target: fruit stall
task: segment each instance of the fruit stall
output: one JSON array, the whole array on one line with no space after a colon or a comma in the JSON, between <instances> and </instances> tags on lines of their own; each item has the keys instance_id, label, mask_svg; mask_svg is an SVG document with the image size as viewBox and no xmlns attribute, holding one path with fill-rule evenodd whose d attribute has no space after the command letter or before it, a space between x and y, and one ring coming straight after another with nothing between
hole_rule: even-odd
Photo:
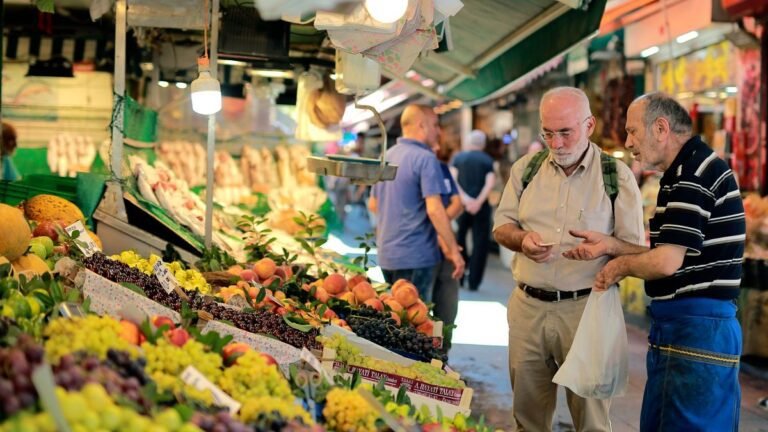
<instances>
[{"instance_id":1,"label":"fruit stall","mask_svg":"<svg viewBox=\"0 0 768 432\"><path fill-rule=\"evenodd\" d=\"M443 362L442 329L411 283L403 279L390 287L370 281L365 274L328 262L302 260L281 248L279 254L273 237L247 216L242 217L248 252L244 261L235 260L219 248L190 263L174 255L172 246L162 256L127 250L107 255L99 237L86 228L86 218L77 206L54 196L41 195L25 200L15 207L0 203L0 290L2 314L0 321L0 431L114 430L171 431L281 431L492 430L471 414L472 389ZM312 237L296 237L312 250ZM312 223L304 225L304 235L313 231ZM364 272L368 262L358 264Z\"/></svg>"}]
</instances>

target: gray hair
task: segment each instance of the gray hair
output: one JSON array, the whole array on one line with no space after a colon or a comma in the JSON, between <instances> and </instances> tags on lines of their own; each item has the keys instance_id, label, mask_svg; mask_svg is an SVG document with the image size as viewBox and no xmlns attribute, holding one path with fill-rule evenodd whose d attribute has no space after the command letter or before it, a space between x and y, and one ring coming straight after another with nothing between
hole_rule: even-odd
<instances>
[{"instance_id":1,"label":"gray hair","mask_svg":"<svg viewBox=\"0 0 768 432\"><path fill-rule=\"evenodd\" d=\"M579 101L580 108L584 115L591 115L591 111L589 98L584 91L576 87L564 86L559 86L551 89L545 92L540 101L540 110L544 101L552 97L566 95L574 97Z\"/></svg>"},{"instance_id":2,"label":"gray hair","mask_svg":"<svg viewBox=\"0 0 768 432\"><path fill-rule=\"evenodd\" d=\"M487 139L486 135L483 131L475 129L476 130L471 131L464 144L464 150L470 151L471 150L477 150L481 151L485 149Z\"/></svg>"},{"instance_id":3,"label":"gray hair","mask_svg":"<svg viewBox=\"0 0 768 432\"><path fill-rule=\"evenodd\" d=\"M645 101L645 109L643 117L643 122L646 128L650 129L655 121L659 118L665 118L669 123L671 132L681 135L691 134L693 129L692 120L686 109L670 96L659 92L644 95L637 98L635 102Z\"/></svg>"}]
</instances>

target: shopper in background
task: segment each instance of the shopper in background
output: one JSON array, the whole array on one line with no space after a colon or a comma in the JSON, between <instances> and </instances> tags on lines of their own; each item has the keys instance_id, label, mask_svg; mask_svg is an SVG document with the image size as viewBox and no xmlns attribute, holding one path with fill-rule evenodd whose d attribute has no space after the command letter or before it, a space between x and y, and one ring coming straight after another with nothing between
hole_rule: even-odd
<instances>
[{"instance_id":1,"label":"shopper in background","mask_svg":"<svg viewBox=\"0 0 768 432\"><path fill-rule=\"evenodd\" d=\"M737 431L739 422L740 406L739 362L742 344L742 335L733 300L738 299L745 237L744 210L737 182L732 171L698 136L692 136L692 121L685 109L668 95L654 93L637 98L629 107L626 124L628 135L626 146L644 165L663 171L655 214L650 223L651 249L595 232L578 232L573 234L586 239L581 245L565 254L572 259L603 259L607 256L617 257L607 263L596 277L594 290L606 290L626 275L644 279L646 292L652 299L649 309L652 318L647 359L647 379L642 406L640 431L686 430Z\"/></svg>"},{"instance_id":2,"label":"shopper in background","mask_svg":"<svg viewBox=\"0 0 768 432\"><path fill-rule=\"evenodd\" d=\"M548 146L548 151L525 156L514 164L495 216L494 237L499 244L518 252L513 263L514 278L518 285L513 291L508 304L509 338L509 367L514 395L513 414L518 431L551 431L558 386L551 381L568 353L595 278L607 259L585 262L566 259L559 253L577 246L580 240L569 235L569 230L589 229L615 235L628 243L639 244L643 241L642 209L639 190L631 171L626 165L607 156L588 139L595 129L595 118L591 113L588 99L580 89L560 86L545 93L540 103L541 136ZM566 398L577 431L611 431L609 416L610 400L584 399L566 389Z\"/></svg>"},{"instance_id":3,"label":"shopper in background","mask_svg":"<svg viewBox=\"0 0 768 432\"><path fill-rule=\"evenodd\" d=\"M402 136L393 147L387 150L386 159L398 167L396 179L375 184L368 207L378 215L376 236L378 252L378 261L387 282L392 283L401 278L409 280L416 286L422 299L430 303L438 265L442 259L437 239L439 235L445 243L447 251L445 258L454 265L453 277L457 278L464 272L464 262L454 236L440 194L447 193L440 165L432 149L439 139L438 118L431 107L420 105L408 105L401 116Z\"/></svg>"},{"instance_id":4,"label":"shopper in background","mask_svg":"<svg viewBox=\"0 0 768 432\"><path fill-rule=\"evenodd\" d=\"M459 298L459 283L452 275L454 267L449 260L443 259L438 267L436 280L433 291L434 313L446 326L453 326L457 315ZM460 198L458 188L449 167L445 162L451 157L445 149L443 141L439 139L439 144L434 146L433 149L439 160L444 184L446 191L440 195L447 214L450 221L455 219L463 212L463 205ZM452 331L449 330L444 340L444 348L450 349ZM446 244L442 239L438 237L441 250L445 256L448 252Z\"/></svg>"},{"instance_id":5,"label":"shopper in background","mask_svg":"<svg viewBox=\"0 0 768 432\"><path fill-rule=\"evenodd\" d=\"M473 130L464 144L463 151L456 155L452 163L460 190L460 195L466 211L458 218L458 241L469 264L468 288L472 291L477 291L483 279L491 236L491 208L488 202L488 196L495 185L495 175L493 169L493 159L483 151L486 146L486 134L479 130ZM472 230L472 245L471 252L467 249L466 238L469 230Z\"/></svg>"},{"instance_id":6,"label":"shopper in background","mask_svg":"<svg viewBox=\"0 0 768 432\"><path fill-rule=\"evenodd\" d=\"M9 124L2 122L2 142L0 145L1 172L0 180L9 181L14 181L19 180L21 176L15 166L11 158L17 147L17 135L15 129Z\"/></svg>"}]
</instances>

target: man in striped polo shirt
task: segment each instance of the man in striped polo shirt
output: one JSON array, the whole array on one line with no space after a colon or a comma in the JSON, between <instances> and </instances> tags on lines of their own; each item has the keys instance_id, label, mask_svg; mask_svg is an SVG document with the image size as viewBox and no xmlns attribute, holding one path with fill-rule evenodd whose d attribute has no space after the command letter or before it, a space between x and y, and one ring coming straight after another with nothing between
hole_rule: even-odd
<instances>
[{"instance_id":1,"label":"man in striped polo shirt","mask_svg":"<svg viewBox=\"0 0 768 432\"><path fill-rule=\"evenodd\" d=\"M648 380L646 384L641 415L640 431L685 430L733 431L738 429L740 390L738 376L742 337L733 300L738 297L745 236L744 211L736 179L728 166L697 136L692 136L692 122L686 110L668 95L653 93L638 98L629 107L626 125L628 135L626 147L644 164L664 171L655 214L650 223L651 249L643 248L599 233L577 232L573 234L584 239L582 244L564 254L567 258L585 260L605 255L614 256L597 275L594 290L605 290L625 276L634 276L646 280L646 293L653 298L649 308L652 318L647 359Z\"/></svg>"}]
</instances>

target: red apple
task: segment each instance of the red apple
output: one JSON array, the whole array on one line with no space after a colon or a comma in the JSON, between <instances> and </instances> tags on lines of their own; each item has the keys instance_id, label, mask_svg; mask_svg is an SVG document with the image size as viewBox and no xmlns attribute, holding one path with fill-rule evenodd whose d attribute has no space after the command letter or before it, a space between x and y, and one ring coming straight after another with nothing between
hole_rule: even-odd
<instances>
[{"instance_id":1,"label":"red apple","mask_svg":"<svg viewBox=\"0 0 768 432\"><path fill-rule=\"evenodd\" d=\"M232 342L223 347L222 352L222 356L227 364L232 356L238 353L244 353L250 350L250 346L244 343L240 342Z\"/></svg>"},{"instance_id":2,"label":"red apple","mask_svg":"<svg viewBox=\"0 0 768 432\"><path fill-rule=\"evenodd\" d=\"M185 329L181 328L176 328L176 329L168 331L165 335L171 343L179 347L183 347L190 338L189 333Z\"/></svg>"},{"instance_id":3,"label":"red apple","mask_svg":"<svg viewBox=\"0 0 768 432\"><path fill-rule=\"evenodd\" d=\"M33 233L34 237L44 236L49 237L52 241L56 242L58 239L58 235L57 228L60 227L60 223L51 221L44 221L37 225Z\"/></svg>"},{"instance_id":4,"label":"red apple","mask_svg":"<svg viewBox=\"0 0 768 432\"><path fill-rule=\"evenodd\" d=\"M155 328L159 328L164 325L167 325L169 330L172 330L176 328L175 323L169 317L163 316L156 316L152 319L152 323Z\"/></svg>"},{"instance_id":5,"label":"red apple","mask_svg":"<svg viewBox=\"0 0 768 432\"><path fill-rule=\"evenodd\" d=\"M256 278L256 273L252 270L245 269L247 270L243 270L240 274L240 278L245 281L250 282L255 280Z\"/></svg>"},{"instance_id":6,"label":"red apple","mask_svg":"<svg viewBox=\"0 0 768 432\"><path fill-rule=\"evenodd\" d=\"M276 365L277 367L277 361L271 355L261 352L260 355L265 359L267 364L270 365Z\"/></svg>"}]
</instances>

